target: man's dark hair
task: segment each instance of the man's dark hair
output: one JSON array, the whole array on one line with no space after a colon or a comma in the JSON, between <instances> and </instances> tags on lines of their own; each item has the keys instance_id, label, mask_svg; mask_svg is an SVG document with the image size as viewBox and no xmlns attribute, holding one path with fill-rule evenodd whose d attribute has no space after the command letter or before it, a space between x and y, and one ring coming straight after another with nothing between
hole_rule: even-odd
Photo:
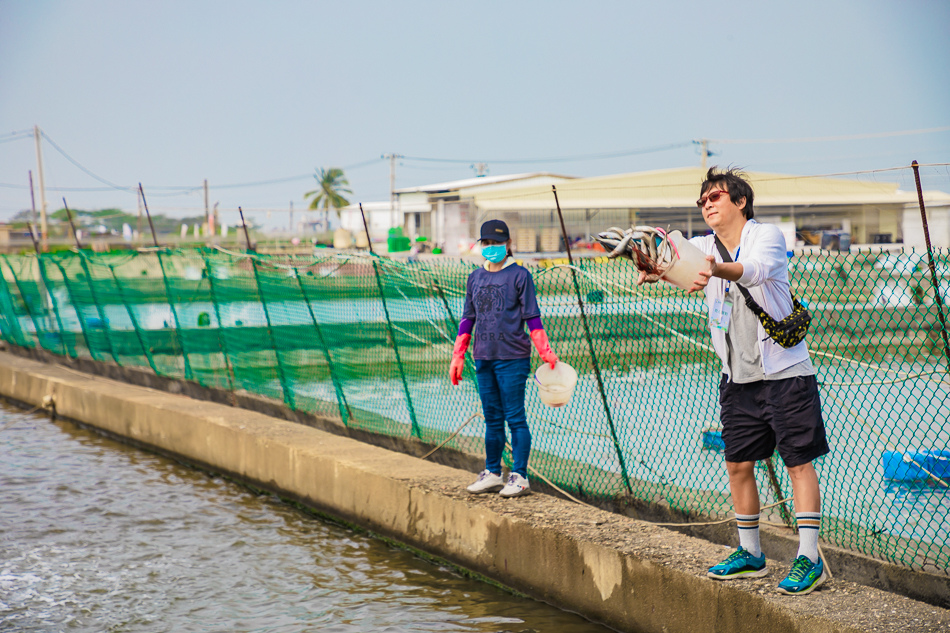
<instances>
[{"instance_id":1,"label":"man's dark hair","mask_svg":"<svg viewBox=\"0 0 950 633\"><path fill-rule=\"evenodd\" d=\"M708 171L701 188L701 197L714 185L718 185L728 191L732 202L736 204L744 197L746 201L746 205L743 210L743 214L746 219L752 219L754 215L754 208L753 204L754 196L753 190L742 171L736 168L731 168L724 171L719 170L717 166L713 166Z\"/></svg>"}]
</instances>

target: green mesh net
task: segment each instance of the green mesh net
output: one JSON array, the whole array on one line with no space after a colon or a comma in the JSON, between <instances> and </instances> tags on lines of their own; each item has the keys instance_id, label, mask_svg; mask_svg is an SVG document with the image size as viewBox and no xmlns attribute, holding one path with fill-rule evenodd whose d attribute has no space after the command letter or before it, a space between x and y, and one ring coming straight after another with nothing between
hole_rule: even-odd
<instances>
[{"instance_id":1,"label":"green mesh net","mask_svg":"<svg viewBox=\"0 0 950 633\"><path fill-rule=\"evenodd\" d=\"M0 257L0 331L9 344L132 367L148 367L157 374L230 390L242 390L284 402L289 408L334 418L351 428L447 445L482 455L484 426L471 362L459 387L450 386L447 373L471 264L459 262L413 263L357 254L304 258L272 257L202 249L103 254L80 252ZM926 252L796 254L790 261L793 292L808 305L814 319L807 339L817 371L832 452L816 462L823 488L823 538L834 544L917 569L950 572L950 381L946 329L939 315L950 299L950 253L935 252L936 286ZM731 510L718 426L719 361L712 350L704 301L663 284L637 288L637 272L629 262L600 259L529 268L535 278L545 326L557 355L578 370L579 380L572 400L562 408L546 407L530 384L526 404L533 438L531 469L569 492L663 504L692 516L725 517ZM777 456L757 469L760 491L766 504L792 496L788 478ZM778 505L765 513L768 520L786 522L794 509Z\"/></svg>"}]
</instances>

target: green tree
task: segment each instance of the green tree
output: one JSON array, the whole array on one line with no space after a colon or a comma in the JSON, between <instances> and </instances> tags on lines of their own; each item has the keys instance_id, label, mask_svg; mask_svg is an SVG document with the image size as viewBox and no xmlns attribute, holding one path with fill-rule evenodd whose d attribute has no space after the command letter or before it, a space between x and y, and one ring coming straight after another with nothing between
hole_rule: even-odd
<instances>
[{"instance_id":1,"label":"green tree","mask_svg":"<svg viewBox=\"0 0 950 633\"><path fill-rule=\"evenodd\" d=\"M77 228L87 233L102 225L109 231L121 232L124 223L133 228L140 228L147 233L149 229L146 218L131 214L115 208L88 210L71 208L70 211ZM205 222L203 216L171 218L161 214L152 214L152 220L157 234L178 234L181 224L193 225ZM61 208L48 213L49 229L51 235L67 235L68 220L65 209ZM28 209L19 212L12 217L9 222L14 228L26 228L32 220L32 211ZM249 228L255 227L253 221L248 220Z\"/></svg>"},{"instance_id":2,"label":"green tree","mask_svg":"<svg viewBox=\"0 0 950 633\"><path fill-rule=\"evenodd\" d=\"M348 182L342 169L333 167L331 168L321 168L317 170L314 176L318 184L318 188L304 194L304 199L312 197L309 208L313 210L323 209L326 226L329 228L328 218L330 210L335 211L339 220L339 210L350 203L342 194L352 194Z\"/></svg>"}]
</instances>

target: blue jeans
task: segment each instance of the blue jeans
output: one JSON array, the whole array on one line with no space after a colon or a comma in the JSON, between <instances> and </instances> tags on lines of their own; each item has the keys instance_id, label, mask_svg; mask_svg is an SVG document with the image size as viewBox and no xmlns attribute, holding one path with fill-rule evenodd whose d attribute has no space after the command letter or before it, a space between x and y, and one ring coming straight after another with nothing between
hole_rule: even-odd
<instances>
[{"instance_id":1,"label":"blue jeans","mask_svg":"<svg viewBox=\"0 0 950 633\"><path fill-rule=\"evenodd\" d=\"M526 382L530 371L530 358L515 359L475 360L476 375L486 426L486 469L496 474L501 475L501 460L506 440L505 425L506 419L510 430L513 464L512 470L526 478L531 438L526 418L525 403Z\"/></svg>"}]
</instances>

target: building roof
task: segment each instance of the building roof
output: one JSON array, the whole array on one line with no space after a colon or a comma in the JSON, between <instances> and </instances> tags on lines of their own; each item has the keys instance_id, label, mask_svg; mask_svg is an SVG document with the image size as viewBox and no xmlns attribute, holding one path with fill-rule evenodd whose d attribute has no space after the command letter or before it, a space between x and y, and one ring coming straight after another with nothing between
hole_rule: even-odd
<instances>
[{"instance_id":1,"label":"building roof","mask_svg":"<svg viewBox=\"0 0 950 633\"><path fill-rule=\"evenodd\" d=\"M384 201L378 201L358 203L351 204L339 210L342 212L359 212L361 203L364 212L376 212L385 211L387 212L391 210L391 204L389 200ZM396 206L396 211L405 213L420 212L429 212L432 206L426 201L415 202L397 201Z\"/></svg>"},{"instance_id":2,"label":"building roof","mask_svg":"<svg viewBox=\"0 0 950 633\"><path fill-rule=\"evenodd\" d=\"M423 193L432 194L456 192L463 190L486 187L490 185L507 184L530 180L559 181L571 180L577 178L572 176L553 174L545 172L528 173L493 176L484 176L419 186L396 189L395 194Z\"/></svg>"},{"instance_id":3,"label":"building roof","mask_svg":"<svg viewBox=\"0 0 950 633\"><path fill-rule=\"evenodd\" d=\"M649 208L693 208L706 172L698 167L683 168L631 173L570 180L555 184L559 203L562 209ZM755 207L784 206L808 206L911 203L917 201L916 192L902 192L897 183L826 177L801 176L760 172L745 172L755 191ZM477 204L482 210L513 210L552 209L556 206L551 184L538 185L472 192ZM939 191L925 192L925 201L950 205L950 194Z\"/></svg>"}]
</instances>

